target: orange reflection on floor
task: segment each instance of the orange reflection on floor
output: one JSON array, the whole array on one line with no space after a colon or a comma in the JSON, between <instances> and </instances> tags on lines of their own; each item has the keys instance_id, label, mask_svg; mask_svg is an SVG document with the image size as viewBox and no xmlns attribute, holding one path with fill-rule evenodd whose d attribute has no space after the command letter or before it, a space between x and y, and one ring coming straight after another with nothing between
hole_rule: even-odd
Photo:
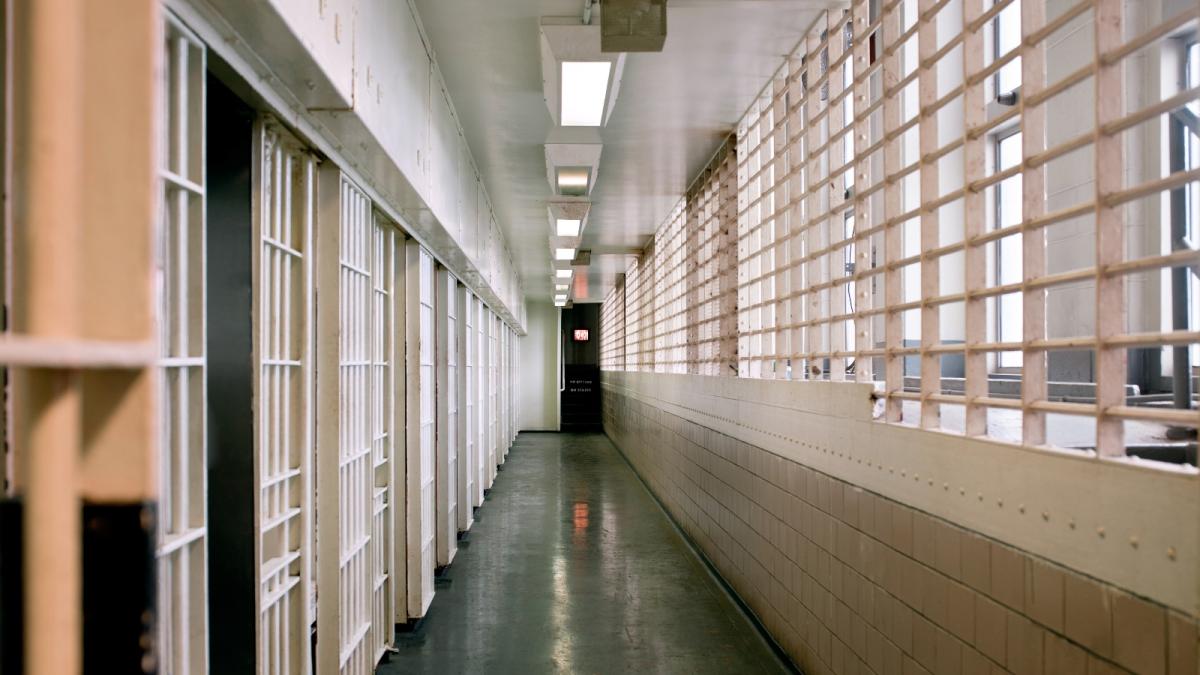
<instances>
[{"instance_id":1,"label":"orange reflection on floor","mask_svg":"<svg viewBox=\"0 0 1200 675\"><path fill-rule=\"evenodd\" d=\"M573 544L577 547L582 546L585 542L586 533L589 526L589 505L585 502L576 502L573 506Z\"/></svg>"}]
</instances>

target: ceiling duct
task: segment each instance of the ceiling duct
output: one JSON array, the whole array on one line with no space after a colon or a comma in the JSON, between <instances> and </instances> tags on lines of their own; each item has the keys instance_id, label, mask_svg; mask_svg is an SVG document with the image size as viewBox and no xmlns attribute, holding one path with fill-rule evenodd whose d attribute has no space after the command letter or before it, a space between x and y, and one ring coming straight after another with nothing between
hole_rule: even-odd
<instances>
[{"instance_id":1,"label":"ceiling duct","mask_svg":"<svg viewBox=\"0 0 1200 675\"><path fill-rule=\"evenodd\" d=\"M604 0L600 14L601 32L601 52L662 52L667 30L667 13L666 0Z\"/></svg>"}]
</instances>

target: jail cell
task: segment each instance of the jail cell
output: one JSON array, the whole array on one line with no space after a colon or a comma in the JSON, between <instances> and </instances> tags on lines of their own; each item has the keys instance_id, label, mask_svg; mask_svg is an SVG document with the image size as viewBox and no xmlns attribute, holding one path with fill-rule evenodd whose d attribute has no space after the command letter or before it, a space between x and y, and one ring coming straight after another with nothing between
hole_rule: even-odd
<instances>
[{"instance_id":1,"label":"jail cell","mask_svg":"<svg viewBox=\"0 0 1200 675\"><path fill-rule=\"evenodd\" d=\"M438 268L436 298L437 306L437 347L436 351L437 405L436 512L436 551L438 568L449 565L457 551L458 513L458 471L460 435L458 429L459 419L458 344L460 319L457 294L458 280L445 268Z\"/></svg>"},{"instance_id":2,"label":"jail cell","mask_svg":"<svg viewBox=\"0 0 1200 675\"><path fill-rule=\"evenodd\" d=\"M373 564L372 641L377 663L394 639L397 557L395 518L404 516L395 512L396 486L393 477L397 470L397 454L401 451L399 431L404 426L397 391L403 392L403 371L396 373L396 367L403 355L403 341L397 340L398 314L403 317L403 299L396 286L402 287L404 236L376 210L373 215L374 233L371 274L373 289L372 324L372 389L371 393L372 429L372 512L373 524L371 544Z\"/></svg>"},{"instance_id":3,"label":"jail cell","mask_svg":"<svg viewBox=\"0 0 1200 675\"><path fill-rule=\"evenodd\" d=\"M205 46L170 14L165 26L163 82L163 116L161 152L162 199L157 259L160 361L160 408L159 503L157 549L159 657L165 671L182 675L208 672L207 610L206 407L205 181Z\"/></svg>"},{"instance_id":4,"label":"jail cell","mask_svg":"<svg viewBox=\"0 0 1200 675\"><path fill-rule=\"evenodd\" d=\"M463 285L457 289L456 297L461 318L459 325L459 356L462 366L459 370L459 389L463 408L459 417L458 433L462 439L462 454L458 463L458 492L460 503L457 526L460 531L466 531L473 524L473 507L480 505L476 498L477 464L476 454L478 446L476 438L477 410L475 395L477 384L474 380L477 346L472 338L477 334L475 327L476 302L472 293Z\"/></svg>"},{"instance_id":5,"label":"jail cell","mask_svg":"<svg viewBox=\"0 0 1200 675\"><path fill-rule=\"evenodd\" d=\"M429 252L411 240L407 245L407 346L408 372L416 375L407 390L408 422L406 504L407 562L407 614L409 618L422 618L428 608L434 592L433 576L436 562L435 547L435 449L436 417L435 342L436 333L435 310L435 263Z\"/></svg>"},{"instance_id":6,"label":"jail cell","mask_svg":"<svg viewBox=\"0 0 1200 675\"><path fill-rule=\"evenodd\" d=\"M257 244L253 255L254 301L252 317L256 366L254 377L255 468L259 474L256 513L258 534L256 570L258 574L260 635L258 647L261 672L309 673L309 585L312 579L311 530L312 386L312 302L313 292L312 251L316 166L313 156L274 120L264 117L256 122L252 221Z\"/></svg>"}]
</instances>

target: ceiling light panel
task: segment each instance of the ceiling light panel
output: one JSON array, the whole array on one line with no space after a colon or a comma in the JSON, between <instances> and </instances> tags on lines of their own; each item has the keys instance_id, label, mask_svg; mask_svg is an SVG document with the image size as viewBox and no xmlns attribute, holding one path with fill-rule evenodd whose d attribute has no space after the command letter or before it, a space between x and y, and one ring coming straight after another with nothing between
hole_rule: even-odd
<instances>
[{"instance_id":1,"label":"ceiling light panel","mask_svg":"<svg viewBox=\"0 0 1200 675\"><path fill-rule=\"evenodd\" d=\"M573 219L556 219L556 235L560 237L575 237L579 236L581 227L581 220Z\"/></svg>"},{"instance_id":2,"label":"ceiling light panel","mask_svg":"<svg viewBox=\"0 0 1200 675\"><path fill-rule=\"evenodd\" d=\"M605 115L608 85L612 64L607 61L563 61L561 65L561 126L601 126Z\"/></svg>"},{"instance_id":3,"label":"ceiling light panel","mask_svg":"<svg viewBox=\"0 0 1200 675\"><path fill-rule=\"evenodd\" d=\"M599 142L594 128L560 128L552 136L561 139L579 139L586 137L593 140L589 142L548 142L545 146L545 154L548 180L551 188L556 194L568 197L586 197L596 183L602 146Z\"/></svg>"},{"instance_id":4,"label":"ceiling light panel","mask_svg":"<svg viewBox=\"0 0 1200 675\"><path fill-rule=\"evenodd\" d=\"M557 248L555 251L555 259L559 261L570 261L574 259L575 255L575 248Z\"/></svg>"},{"instance_id":5,"label":"ceiling light panel","mask_svg":"<svg viewBox=\"0 0 1200 675\"><path fill-rule=\"evenodd\" d=\"M621 53L605 53L601 51L600 26L583 24L578 16L565 17L542 17L540 28L544 97L556 126L565 127L599 127L605 124L611 113L618 95L625 55Z\"/></svg>"},{"instance_id":6,"label":"ceiling light panel","mask_svg":"<svg viewBox=\"0 0 1200 675\"><path fill-rule=\"evenodd\" d=\"M556 277L559 279L570 279L573 273L573 271L569 269L557 269L556 272Z\"/></svg>"}]
</instances>

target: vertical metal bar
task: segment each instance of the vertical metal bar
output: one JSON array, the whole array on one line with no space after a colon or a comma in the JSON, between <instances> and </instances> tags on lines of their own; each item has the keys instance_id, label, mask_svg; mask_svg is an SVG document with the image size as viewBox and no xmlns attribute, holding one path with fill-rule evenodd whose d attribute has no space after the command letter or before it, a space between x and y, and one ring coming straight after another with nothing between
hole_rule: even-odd
<instances>
[{"instance_id":1,"label":"vertical metal bar","mask_svg":"<svg viewBox=\"0 0 1200 675\"><path fill-rule=\"evenodd\" d=\"M823 169L820 154L814 150L822 145L821 126L816 120L821 102L821 45L823 32L818 26L829 26L826 14L804 38L804 99L802 116L803 142L801 153L805 160L803 189L804 197L800 219L803 228L805 263L804 280L805 284L803 321L808 325L805 331L803 365L806 379L819 379L825 376L824 361L814 354L826 350L825 334L827 313L822 306L825 276L821 257L813 254L824 248L821 236L824 219L818 219L818 214L829 215L823 206L821 190L815 188L827 175Z\"/></svg>"},{"instance_id":2,"label":"vertical metal bar","mask_svg":"<svg viewBox=\"0 0 1200 675\"><path fill-rule=\"evenodd\" d=\"M842 66L835 66L846 48L842 26L843 10L829 12L827 45L829 66L826 75L826 147L823 152L828 173L827 199L828 203L826 246L830 247L826 265L830 279L828 311L829 322L830 380L842 381L846 379L846 358L842 355L847 348L846 320L839 317L846 315L848 283L843 248L834 248L847 238L845 227L846 204L845 193L847 186L844 178L846 169L845 153L846 135L834 142L833 137L845 127L844 107L852 101L851 97L843 98L840 103L834 103L844 88Z\"/></svg>"},{"instance_id":3,"label":"vertical metal bar","mask_svg":"<svg viewBox=\"0 0 1200 675\"><path fill-rule=\"evenodd\" d=\"M866 314L872 307L874 296L871 290L876 278L873 274L872 238L861 233L871 230L881 216L872 208L871 201L861 197L862 191L872 184L874 177L871 173L871 156L866 151L875 141L871 128L872 116L861 112L875 102L871 90L869 73L874 65L869 62L871 41L878 39L879 30L868 36L866 29L870 22L868 0L858 0L853 6L853 78L852 82L853 138L854 157L852 169L855 175L852 204L855 227L852 264L856 280L853 285L854 337L855 352L854 365L854 379L858 382L871 382L874 377L872 359L862 352L875 347L871 316Z\"/></svg>"},{"instance_id":4,"label":"vertical metal bar","mask_svg":"<svg viewBox=\"0 0 1200 675\"><path fill-rule=\"evenodd\" d=\"M1047 352L1029 348L1030 342L1046 338L1046 289L1030 288L1028 282L1044 276L1046 270L1044 229L1022 225L1022 270L1024 285L1022 291L1023 325L1022 394L1022 442L1026 445L1040 445L1046 442L1046 413L1031 407L1048 398L1047 375ZM1040 3L1021 3L1022 29L1020 119L1023 157L1034 156L1046 147L1046 127L1045 104L1035 106L1027 105L1026 101L1044 91L1046 83L1045 48L1043 43L1030 44L1024 41L1045 26L1045 6ZM1026 224L1044 214L1046 198L1044 164L1034 167L1026 165L1022 169L1022 222Z\"/></svg>"},{"instance_id":5,"label":"vertical metal bar","mask_svg":"<svg viewBox=\"0 0 1200 675\"><path fill-rule=\"evenodd\" d=\"M890 53L898 36L903 34L902 14L904 3L900 1L889 11L885 9L878 35L877 53L882 57L882 89L884 93L882 136L884 140L884 212L886 219L902 212L903 196L901 182L888 179L902 168L902 136L886 141L901 124L901 97L887 95L901 79L901 55L903 50L896 45L895 53ZM900 422L902 418L902 401L894 395L902 392L904 384L904 357L892 351L904 347L903 313L894 308L903 302L903 271L896 265L903 257L903 225L897 221L885 225L884 240L884 302L886 307L884 320L885 342L885 390L888 397L885 403L885 419L889 422Z\"/></svg>"},{"instance_id":6,"label":"vertical metal bar","mask_svg":"<svg viewBox=\"0 0 1200 675\"><path fill-rule=\"evenodd\" d=\"M971 348L987 341L987 300L973 293L987 287L987 245L974 242L986 229L986 200L984 192L968 187L985 176L986 168L986 142L983 137L971 135L970 131L985 121L984 79L975 80L975 76L984 66L984 42L982 32L969 29L982 13L982 0L963 0L963 33L962 62L963 102L963 185L964 289L967 295L964 310L964 340L967 348L964 355L965 435L979 436L987 433L987 408L976 401L988 394L987 354Z\"/></svg>"},{"instance_id":7,"label":"vertical metal bar","mask_svg":"<svg viewBox=\"0 0 1200 675\"><path fill-rule=\"evenodd\" d=\"M70 337L82 335L80 279L76 277L83 264L84 177L85 3L80 0L38 0L18 3L16 34L22 34L25 50L15 59L17 72L14 173L22 198L16 205L14 232L13 262L18 264L16 286L26 302L15 306L13 329L31 336ZM20 457L21 487L24 499L25 575L25 672L73 674L81 672L81 504L79 491L79 461L83 400L79 374L37 370L15 374L16 447L26 448Z\"/></svg>"},{"instance_id":8,"label":"vertical metal bar","mask_svg":"<svg viewBox=\"0 0 1200 675\"><path fill-rule=\"evenodd\" d=\"M1122 77L1124 65L1122 61L1107 63L1103 54L1121 45L1124 25L1122 0L1096 0L1094 12L1094 93L1095 115L1094 138L1096 269L1096 336L1100 341L1096 351L1097 451L1099 456L1124 456L1124 420L1107 415L1108 408L1124 405L1124 389L1126 377L1126 352L1124 348L1105 345L1103 341L1124 332L1126 323L1125 275L1105 275L1106 266L1124 261L1126 244L1125 205L1110 206L1105 203L1108 196L1124 188L1124 155L1122 135L1104 133L1105 124L1121 117L1125 109L1125 98Z\"/></svg>"},{"instance_id":9,"label":"vertical metal bar","mask_svg":"<svg viewBox=\"0 0 1200 675\"><path fill-rule=\"evenodd\" d=\"M921 298L931 298L940 295L940 257L930 256L927 252L937 249L940 243L939 215L936 209L930 209L924 206L937 200L939 192L938 162L925 159L938 148L938 115L933 106L938 97L937 63L928 63L928 59L937 51L937 33L936 16L925 16L935 4L934 0L918 0L918 50L919 128L920 196L922 207L920 212L921 278ZM940 354L929 351L940 343L940 306L923 304L920 311L921 316L920 359L921 401L920 424L922 428L935 429L940 426L940 405L928 397L941 393L941 373Z\"/></svg>"}]
</instances>

